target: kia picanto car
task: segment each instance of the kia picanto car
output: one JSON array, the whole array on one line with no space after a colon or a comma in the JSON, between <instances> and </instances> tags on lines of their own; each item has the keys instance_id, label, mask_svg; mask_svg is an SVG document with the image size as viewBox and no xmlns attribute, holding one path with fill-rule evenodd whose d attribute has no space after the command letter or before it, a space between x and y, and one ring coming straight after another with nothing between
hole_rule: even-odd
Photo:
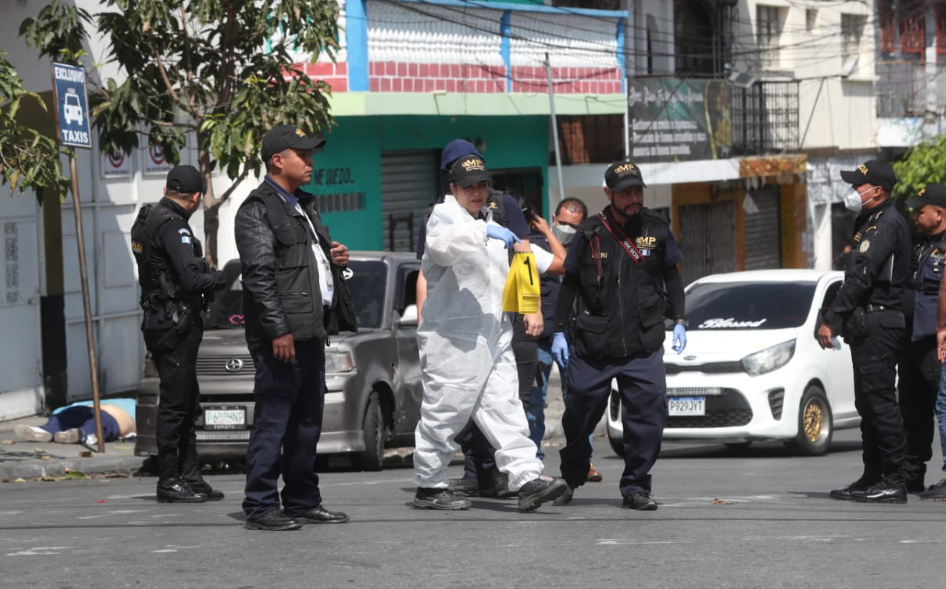
<instances>
[{"instance_id":1,"label":"kia picanto car","mask_svg":"<svg viewBox=\"0 0 946 589\"><path fill-rule=\"evenodd\" d=\"M680 356L672 350L672 335L668 332L664 356L667 378L668 421L663 438L667 440L714 440L736 447L745 447L757 440L782 440L800 455L819 455L827 452L835 429L855 427L861 422L854 405L853 372L849 347L836 337L834 349L822 350L815 337L822 311L830 305L842 284L843 272L783 269L722 274L703 277L687 287L688 344ZM614 451L624 455L620 397L613 389L608 410L608 434Z\"/></svg>"},{"instance_id":2,"label":"kia picanto car","mask_svg":"<svg viewBox=\"0 0 946 589\"><path fill-rule=\"evenodd\" d=\"M385 446L413 445L413 434L420 412L422 389L418 349L416 341L417 312L415 290L420 264L412 253L353 252L345 275L354 299L359 331L331 336L326 352L326 391L322 434L318 446L319 454L349 453L356 468L380 470ZM197 424L198 448L202 457L244 456L253 422L254 365L244 337L239 260L234 260L224 267L231 287L218 293L204 318L205 331L197 361L201 411ZM136 455L156 455L155 427L160 383L150 359L137 392L137 429Z\"/></svg>"}]
</instances>

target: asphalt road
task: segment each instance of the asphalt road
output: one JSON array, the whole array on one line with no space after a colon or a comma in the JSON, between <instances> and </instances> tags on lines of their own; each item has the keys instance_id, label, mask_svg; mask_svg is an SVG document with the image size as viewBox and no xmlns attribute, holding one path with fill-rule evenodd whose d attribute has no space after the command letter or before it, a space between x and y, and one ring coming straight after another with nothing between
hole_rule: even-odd
<instances>
[{"instance_id":1,"label":"asphalt road","mask_svg":"<svg viewBox=\"0 0 946 589\"><path fill-rule=\"evenodd\" d=\"M323 474L322 485L327 507L350 513L350 524L311 526L297 532L269 533L242 529L242 476L231 474L210 476L211 482L228 494L224 501L200 505L160 505L154 502L154 477L0 484L0 585L7 587L172 587L176 588L365 587L404 588L528 587L781 588L785 587L942 588L942 561L946 538L946 504L924 502L912 497L906 506L866 505L830 500L828 490L858 478L860 459L856 431L839 432L831 455L818 458L793 458L778 444L758 444L741 452L705 444L667 443L654 472L659 511L644 513L621 510L617 483L623 466L603 439L596 440L595 466L604 473L605 482L580 487L571 507L545 506L536 513L518 514L513 501L476 500L470 511L450 513L411 510L410 468L371 473L336 471ZM548 457L546 473L556 474L558 460L553 448ZM929 483L939 479L940 454L936 451ZM451 475L459 476L461 467L453 465Z\"/></svg>"}]
</instances>

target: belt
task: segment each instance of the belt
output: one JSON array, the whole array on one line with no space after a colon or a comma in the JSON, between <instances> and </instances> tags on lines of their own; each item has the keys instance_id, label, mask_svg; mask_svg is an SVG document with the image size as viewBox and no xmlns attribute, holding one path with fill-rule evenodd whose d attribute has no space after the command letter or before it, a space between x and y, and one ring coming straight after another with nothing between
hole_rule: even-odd
<instances>
[{"instance_id":1,"label":"belt","mask_svg":"<svg viewBox=\"0 0 946 589\"><path fill-rule=\"evenodd\" d=\"M865 307L866 312L869 313L884 311L891 311L895 310L888 306L881 305L875 304L867 304Z\"/></svg>"}]
</instances>

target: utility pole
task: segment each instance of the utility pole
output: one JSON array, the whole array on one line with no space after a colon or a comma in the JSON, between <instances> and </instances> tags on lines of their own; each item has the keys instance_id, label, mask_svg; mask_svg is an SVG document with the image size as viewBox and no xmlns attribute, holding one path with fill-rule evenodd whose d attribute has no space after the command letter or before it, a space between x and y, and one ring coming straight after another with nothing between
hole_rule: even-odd
<instances>
[{"instance_id":1,"label":"utility pole","mask_svg":"<svg viewBox=\"0 0 946 589\"><path fill-rule=\"evenodd\" d=\"M545 65L547 76L547 82L550 105L551 120L553 132L554 150L556 162L557 177L558 181L560 198L559 202L565 200L565 192L563 180L557 120L555 105L554 90L552 82L552 77L549 53L545 52Z\"/></svg>"}]
</instances>

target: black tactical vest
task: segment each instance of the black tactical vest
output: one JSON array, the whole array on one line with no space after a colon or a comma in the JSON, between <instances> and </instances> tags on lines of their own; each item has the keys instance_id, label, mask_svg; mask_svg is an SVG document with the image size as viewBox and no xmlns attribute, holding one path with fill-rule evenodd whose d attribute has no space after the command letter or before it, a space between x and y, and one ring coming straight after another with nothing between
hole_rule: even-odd
<instances>
[{"instance_id":1,"label":"black tactical vest","mask_svg":"<svg viewBox=\"0 0 946 589\"><path fill-rule=\"evenodd\" d=\"M913 259L915 268L911 274L910 285L915 291L914 314L912 335L913 341L928 337L936 336L936 319L939 291L940 286L946 261L946 233L917 246Z\"/></svg>"},{"instance_id":2,"label":"black tactical vest","mask_svg":"<svg viewBox=\"0 0 946 589\"><path fill-rule=\"evenodd\" d=\"M156 238L164 224L175 219L184 220L179 214L159 202L142 206L131 230L131 246L138 267L141 292L140 306L145 312L169 311L169 306L179 300L182 293L179 282L170 269L166 261L154 248ZM199 241L194 237L195 251L200 249Z\"/></svg>"},{"instance_id":3,"label":"black tactical vest","mask_svg":"<svg viewBox=\"0 0 946 589\"><path fill-rule=\"evenodd\" d=\"M579 303L575 326L575 347L584 358L617 358L650 354L661 348L665 339L663 320L669 305L662 274L669 228L663 218L645 208L622 229L612 219L607 219L611 232L598 215L583 222L579 230L584 239L579 259ZM621 245L622 237L621 229L630 242L627 249Z\"/></svg>"}]
</instances>

